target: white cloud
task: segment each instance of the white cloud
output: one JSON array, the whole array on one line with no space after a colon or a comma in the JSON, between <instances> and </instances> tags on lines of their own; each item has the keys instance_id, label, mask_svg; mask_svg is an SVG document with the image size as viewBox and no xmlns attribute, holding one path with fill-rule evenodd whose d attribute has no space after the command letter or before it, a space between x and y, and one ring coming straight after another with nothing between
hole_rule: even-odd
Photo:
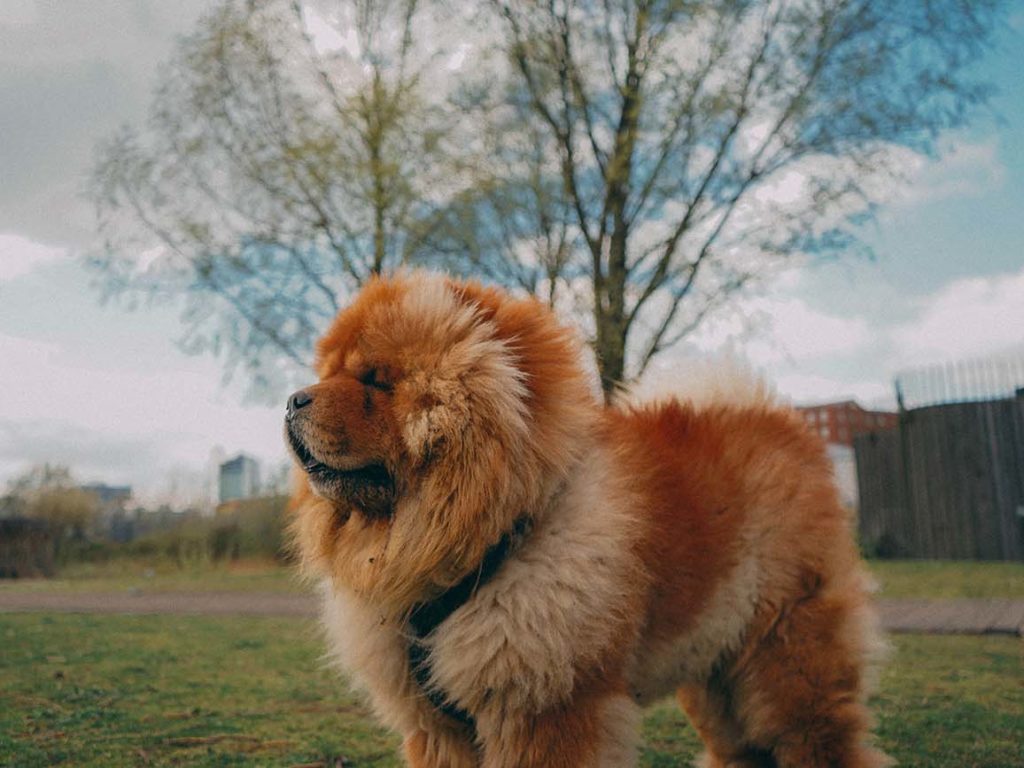
<instances>
[{"instance_id":1,"label":"white cloud","mask_svg":"<svg viewBox=\"0 0 1024 768\"><path fill-rule=\"evenodd\" d=\"M899 359L904 366L984 356L1016 348L1024 348L1024 269L1016 273L954 280L939 291L919 302L920 309L916 319L896 328L893 333Z\"/></svg>"},{"instance_id":2,"label":"white cloud","mask_svg":"<svg viewBox=\"0 0 1024 768\"><path fill-rule=\"evenodd\" d=\"M728 349L741 352L752 364L762 367L786 363L804 362L853 353L863 347L870 339L868 324L862 317L843 317L813 309L804 298L787 294L798 286L787 276L771 286L770 297L757 297L736 302L733 311L713 319L690 340L699 349L705 351Z\"/></svg>"},{"instance_id":3,"label":"white cloud","mask_svg":"<svg viewBox=\"0 0 1024 768\"><path fill-rule=\"evenodd\" d=\"M55 357L59 350L58 345L42 342L33 341L3 334L0 334L0 357L5 363L0 370L0 384L13 385L22 381L19 372L36 369L50 364L50 360ZM17 390L12 387L9 391L16 394ZM16 381L12 378L16 375L20 376ZM0 400L0 408L4 407Z\"/></svg>"},{"instance_id":4,"label":"white cloud","mask_svg":"<svg viewBox=\"0 0 1024 768\"><path fill-rule=\"evenodd\" d=\"M140 121L150 100L156 65L170 53L175 37L188 29L202 9L211 7L214 0L177 0L173 2L141 2L137 0L96 0L92 2L45 2L41 0L0 0L0 114L3 123L0 156L4 184L0 185L0 230L12 230L46 241L87 245L94 236L94 214L81 195L96 142L125 122Z\"/></svg>"},{"instance_id":5,"label":"white cloud","mask_svg":"<svg viewBox=\"0 0 1024 768\"><path fill-rule=\"evenodd\" d=\"M32 24L36 22L37 14L36 0L5 0L0 9L0 26L18 27Z\"/></svg>"},{"instance_id":6,"label":"white cloud","mask_svg":"<svg viewBox=\"0 0 1024 768\"><path fill-rule=\"evenodd\" d=\"M805 404L840 401L853 399L868 407L892 407L894 400L893 389L889 383L878 380L853 381L843 378L838 378L810 372L792 372L781 374L774 378L774 383L779 393L797 404Z\"/></svg>"},{"instance_id":7,"label":"white cloud","mask_svg":"<svg viewBox=\"0 0 1024 768\"><path fill-rule=\"evenodd\" d=\"M74 475L83 482L102 481L113 483L130 483L134 478L123 469L135 465L147 465L155 469L159 467L159 452L152 436L128 437L100 433L66 421L45 419L14 421L0 419L0 475L12 477L32 466L45 463L66 465L72 468Z\"/></svg>"},{"instance_id":8,"label":"white cloud","mask_svg":"<svg viewBox=\"0 0 1024 768\"><path fill-rule=\"evenodd\" d=\"M0 482L42 460L64 462L89 479L132 483L151 494L164 484L167 473L177 468L198 469L204 465L214 444L224 445L231 452L241 448L273 463L281 460L285 453L281 437L281 409L239 406L237 388L222 388L214 359L191 370L174 370L178 360L168 360L166 369L117 369L89 367L87 360L77 365L76 356L59 344L38 342L0 333L0 391L5 395L0 401Z\"/></svg>"},{"instance_id":9,"label":"white cloud","mask_svg":"<svg viewBox=\"0 0 1024 768\"><path fill-rule=\"evenodd\" d=\"M304 5L301 10L302 22L317 52L321 54L326 54L344 51L353 58L357 58L360 54L360 47L355 28L352 24L342 24L338 20L328 17L309 5ZM340 31L344 27L345 35Z\"/></svg>"},{"instance_id":10,"label":"white cloud","mask_svg":"<svg viewBox=\"0 0 1024 768\"><path fill-rule=\"evenodd\" d=\"M472 50L472 45L466 41L456 46L456 47L447 60L446 67L447 71L455 72L461 68Z\"/></svg>"},{"instance_id":11,"label":"white cloud","mask_svg":"<svg viewBox=\"0 0 1024 768\"><path fill-rule=\"evenodd\" d=\"M1004 183L1007 173L999 154L997 139L993 138L983 142L953 141L940 148L939 155L935 160L909 150L893 150L891 162L905 177L905 181L896 187L892 201L895 205L911 206L946 199L978 196L998 188Z\"/></svg>"},{"instance_id":12,"label":"white cloud","mask_svg":"<svg viewBox=\"0 0 1024 768\"><path fill-rule=\"evenodd\" d=\"M815 307L808 293L815 288L804 269L779 274L765 289L765 295L745 298L734 303L730 311L715 316L681 347L655 360L651 367L651 376L669 378L686 367L688 359L735 359L747 364L764 377L783 398L798 403L856 399L867 404L889 404L893 397L887 374L876 366L851 370L850 361L877 355L881 343L867 316L840 314Z\"/></svg>"},{"instance_id":13,"label":"white cloud","mask_svg":"<svg viewBox=\"0 0 1024 768\"><path fill-rule=\"evenodd\" d=\"M868 326L862 317L846 318L817 311L799 298L778 300L765 300L760 308L761 315L771 322L771 336L753 345L751 352L753 361L765 364L785 359L800 361L851 353L862 347L869 339Z\"/></svg>"},{"instance_id":14,"label":"white cloud","mask_svg":"<svg viewBox=\"0 0 1024 768\"><path fill-rule=\"evenodd\" d=\"M11 280L29 272L41 265L63 258L67 257L67 251L62 248L56 248L42 244L16 234L6 233L0 233L0 282Z\"/></svg>"},{"instance_id":15,"label":"white cloud","mask_svg":"<svg viewBox=\"0 0 1024 768\"><path fill-rule=\"evenodd\" d=\"M806 200L807 192L807 177L805 173L795 170L789 170L776 177L770 179L755 190L754 197L759 200L783 206L790 205Z\"/></svg>"}]
</instances>

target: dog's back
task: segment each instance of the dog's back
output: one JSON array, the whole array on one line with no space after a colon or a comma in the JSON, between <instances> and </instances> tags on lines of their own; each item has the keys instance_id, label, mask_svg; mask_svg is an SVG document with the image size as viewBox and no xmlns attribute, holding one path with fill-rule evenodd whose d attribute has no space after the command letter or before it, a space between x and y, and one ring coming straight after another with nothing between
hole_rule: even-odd
<instances>
[{"instance_id":1,"label":"dog's back","mask_svg":"<svg viewBox=\"0 0 1024 768\"><path fill-rule=\"evenodd\" d=\"M754 385L729 395L697 401L662 397L647 405L638 402L606 412L603 444L612 445L642 498L636 513L645 534L640 554L650 575L646 620L630 678L634 696L643 704L674 690L708 746L708 766L773 759L780 765L877 766L886 758L864 744L870 719L864 706L870 663L879 646L864 573L852 536L850 514L840 504L823 444L791 409L776 405Z\"/></svg>"}]
</instances>

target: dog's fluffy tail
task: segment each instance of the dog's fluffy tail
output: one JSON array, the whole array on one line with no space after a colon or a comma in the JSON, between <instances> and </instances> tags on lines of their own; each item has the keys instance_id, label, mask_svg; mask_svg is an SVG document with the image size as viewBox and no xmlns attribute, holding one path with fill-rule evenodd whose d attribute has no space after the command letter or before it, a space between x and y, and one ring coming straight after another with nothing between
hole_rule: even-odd
<instances>
[{"instance_id":1,"label":"dog's fluffy tail","mask_svg":"<svg viewBox=\"0 0 1024 768\"><path fill-rule=\"evenodd\" d=\"M688 402L698 409L719 406L746 407L769 406L779 403L774 391L760 375L747 363L733 356L706 359L698 358L684 358L670 368L650 371L637 382L622 391L616 398L615 404L626 407L670 400Z\"/></svg>"}]
</instances>

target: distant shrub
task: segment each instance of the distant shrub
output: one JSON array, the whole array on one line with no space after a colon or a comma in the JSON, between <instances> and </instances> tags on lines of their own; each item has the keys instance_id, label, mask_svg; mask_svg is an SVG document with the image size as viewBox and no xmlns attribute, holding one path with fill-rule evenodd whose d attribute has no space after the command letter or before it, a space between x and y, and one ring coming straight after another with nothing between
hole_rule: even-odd
<instances>
[{"instance_id":1,"label":"distant shrub","mask_svg":"<svg viewBox=\"0 0 1024 768\"><path fill-rule=\"evenodd\" d=\"M171 560L182 567L210 562L250 558L287 559L284 544L284 517L289 498L283 495L230 502L221 505L211 518L195 514L184 515L177 525L113 548L118 554Z\"/></svg>"},{"instance_id":2,"label":"distant shrub","mask_svg":"<svg viewBox=\"0 0 1024 768\"><path fill-rule=\"evenodd\" d=\"M288 496L279 495L230 502L221 506L213 520L215 524L215 537L221 550L231 557L269 557L280 560L287 559L284 531L284 519Z\"/></svg>"},{"instance_id":3,"label":"distant shrub","mask_svg":"<svg viewBox=\"0 0 1024 768\"><path fill-rule=\"evenodd\" d=\"M59 562L103 562L119 558L128 558L169 562L181 568L186 568L241 559L262 559L287 560L284 532L284 517L288 497L283 495L234 501L221 505L213 516L205 516L195 512L180 513L172 522L164 521L161 528L127 542L87 541L65 542Z\"/></svg>"}]
</instances>

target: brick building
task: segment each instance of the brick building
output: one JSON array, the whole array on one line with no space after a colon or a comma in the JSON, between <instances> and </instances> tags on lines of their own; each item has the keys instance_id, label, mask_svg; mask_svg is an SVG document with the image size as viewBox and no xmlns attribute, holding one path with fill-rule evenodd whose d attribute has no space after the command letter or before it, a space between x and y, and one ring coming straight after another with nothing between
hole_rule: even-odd
<instances>
[{"instance_id":1,"label":"brick building","mask_svg":"<svg viewBox=\"0 0 1024 768\"><path fill-rule=\"evenodd\" d=\"M861 434L895 428L898 423L898 413L882 411L873 411L865 409L852 400L809 406L801 406L796 409L803 414L808 425L817 432L827 443L852 447L854 438Z\"/></svg>"}]
</instances>

